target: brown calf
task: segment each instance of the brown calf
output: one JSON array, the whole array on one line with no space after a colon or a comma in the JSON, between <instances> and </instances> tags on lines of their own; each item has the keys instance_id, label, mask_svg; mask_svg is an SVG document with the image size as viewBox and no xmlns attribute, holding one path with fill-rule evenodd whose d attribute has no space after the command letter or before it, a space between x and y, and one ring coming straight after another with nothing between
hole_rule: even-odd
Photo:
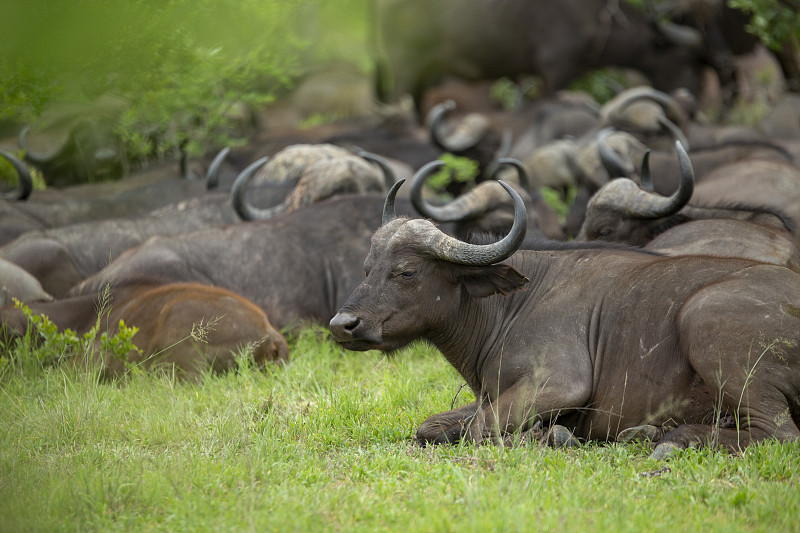
<instances>
[{"instance_id":1,"label":"brown calf","mask_svg":"<svg viewBox=\"0 0 800 533\"><path fill-rule=\"evenodd\" d=\"M288 345L283 335L272 326L264 312L250 301L229 290L198 283L172 283L168 285L139 287L126 294L123 300L114 302L105 322L109 336L117 333L120 320L124 320L126 326L140 328L132 340L141 351L129 351L126 362L96 349L94 360L103 362L103 372L106 377L120 376L130 364L141 365L146 368L174 369L181 377L195 377L209 368L216 372L223 372L235 367L237 352L252 345L252 356L257 366L262 367L268 362L282 362L288 360Z\"/></svg>"},{"instance_id":2,"label":"brown calf","mask_svg":"<svg viewBox=\"0 0 800 533\"><path fill-rule=\"evenodd\" d=\"M182 377L197 377L207 369L220 373L235 367L237 352L252 347L252 356L257 366L262 367L269 362L283 362L288 360L288 345L282 334L272 326L264 312L249 300L229 290L204 284L179 282L164 284L140 284L112 289L109 311L100 313L100 331L93 350L87 359L76 359L75 364L98 364L105 378L122 376L131 366L172 371ZM98 306L95 297L89 297L93 302L83 302L87 296L29 305L35 314L45 314L61 330L69 328L81 335L97 324ZM101 350L99 338L103 331L112 337L118 333L120 320L127 326L139 328L132 341L141 351L133 350L121 357ZM21 311L9 305L2 309L3 326L6 332L23 335L28 324Z\"/></svg>"}]
</instances>

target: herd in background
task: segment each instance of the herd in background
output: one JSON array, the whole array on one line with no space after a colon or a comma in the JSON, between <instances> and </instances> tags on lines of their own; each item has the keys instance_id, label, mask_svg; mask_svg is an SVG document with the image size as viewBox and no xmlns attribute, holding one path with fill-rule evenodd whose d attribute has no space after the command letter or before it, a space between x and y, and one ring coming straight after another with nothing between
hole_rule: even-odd
<instances>
[{"instance_id":1,"label":"herd in background","mask_svg":"<svg viewBox=\"0 0 800 533\"><path fill-rule=\"evenodd\" d=\"M384 194L398 179L408 178L411 184L397 201L401 213L438 220L449 233L463 240L476 233L503 234L511 227L514 212L508 195L493 182L498 177L512 185L527 206L527 235L548 239L607 240L671 254L696 253L740 256L800 268L796 222L800 217L800 170L794 163L800 148L800 117L797 137L770 138L755 129L695 124L676 98L648 86L627 89L601 107L582 94L562 93L537 103L526 114L534 119L522 129L481 112L460 113L450 98L431 107L424 126L407 125L402 151L417 143L416 158L400 159L393 138L384 138L371 129L345 128L343 147L324 141L289 144L235 172L226 147L209 162L205 180L135 176L119 182L32 191L28 167L6 151L2 154L20 173L19 191L7 194L0 217L0 255L6 298L3 319L6 331L24 333L26 324L9 299L17 298L61 326L82 333L94 325L94 303L107 285L112 288L115 312L135 296L141 307L146 300L138 289L170 283L198 283L222 288L252 301L277 329L291 328L309 321L326 325L361 278L371 233L379 226ZM434 157L444 152L476 160L479 172L474 186L453 182L447 187L454 200L443 204L425 185L429 176L445 165ZM542 186L575 198L562 220L541 195ZM231 349L255 340L244 333L241 339L225 339ZM210 293L205 317L225 315L224 306L215 312ZM201 299L201 286L191 285L192 298ZM144 342L148 334L143 322L137 341ZM176 362L163 353L154 363ZM431 160L415 169L421 156ZM150 343L163 349L173 342ZM191 369L191 357L179 364ZM284 359L276 348L271 358Z\"/></svg>"},{"instance_id":2,"label":"herd in background","mask_svg":"<svg viewBox=\"0 0 800 533\"><path fill-rule=\"evenodd\" d=\"M19 188L0 199L0 267L2 332L7 347L28 330L27 317L12 298L81 335L96 325L99 305L111 294L102 324L113 335L120 321L140 329L133 340L142 351L131 351L126 362L92 351L107 378L123 375L130 364L174 369L188 376L233 368L238 351L248 346L257 365L289 360L288 346L283 334L310 323L332 327L335 338L358 349L385 349L373 330L356 339L367 321L341 311L361 289L366 262L382 249L372 235L399 216L433 220L446 238L436 237L439 260L465 245L479 248L513 231L514 246L480 266L495 265L518 250L583 250L627 250L626 246L644 249L651 256L705 256L739 258L788 268L796 274L778 276L789 286L800 277L800 96L786 92L758 127L724 126L703 119L693 92L683 89L667 92L643 85L623 90L602 106L586 93L564 90L523 102L511 110L463 108L457 101L470 102L473 85L452 83L437 97L409 78L407 91L418 91L415 112L393 109L375 117L274 137L267 143L223 150L208 161L205 179L191 179L182 162L180 173L149 168L116 182L33 190L28 166L6 150L0 153L19 173ZM464 434L464 421L475 415L476 404L426 420L417 436L425 443L467 437L480 441L497 425L490 410L478 413L487 419ZM445 164L437 159L443 152L475 160L479 172L473 183L450 181L446 201L426 184ZM479 398L501 399L503 388L487 392L479 376L464 376ZM516 291L523 282L512 276L507 288L485 285L471 289L481 296ZM583 438L599 438L610 421L582 419ZM559 215L542 194L545 188L570 208ZM572 274L604 284L602 272L580 267ZM197 338L190 334L199 323L208 325L207 334ZM783 377L796 386L796 360ZM693 325L690 337L700 343L704 334ZM660 274L679 284L681 275ZM385 215L389 190L392 216ZM786 407L796 419L798 405ZM570 408L555 401L552 410ZM687 441L701 438L691 431ZM562 79L553 71L550 81Z\"/></svg>"}]
</instances>

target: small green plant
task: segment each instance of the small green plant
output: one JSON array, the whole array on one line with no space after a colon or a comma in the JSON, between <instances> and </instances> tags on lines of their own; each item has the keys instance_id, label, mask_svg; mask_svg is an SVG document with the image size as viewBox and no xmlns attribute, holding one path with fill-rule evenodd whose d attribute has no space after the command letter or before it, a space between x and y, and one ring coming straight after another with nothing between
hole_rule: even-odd
<instances>
[{"instance_id":1,"label":"small green plant","mask_svg":"<svg viewBox=\"0 0 800 533\"><path fill-rule=\"evenodd\" d=\"M449 153L445 153L438 158L446 164L437 172L428 179L427 183L432 189L438 193L443 193L446 187L452 182L467 183L475 180L478 175L478 163L471 159L464 157L454 155Z\"/></svg>"},{"instance_id":2,"label":"small green plant","mask_svg":"<svg viewBox=\"0 0 800 533\"><path fill-rule=\"evenodd\" d=\"M125 360L127 363L127 356L132 350L142 355L142 350L133 343L133 337L140 330L135 326L127 326L122 318L118 325L118 330L115 335L109 336L107 331L102 332L100 336L100 348L103 352L108 353L115 357ZM96 335L96 329L94 328L85 335L93 334Z\"/></svg>"},{"instance_id":3,"label":"small green plant","mask_svg":"<svg viewBox=\"0 0 800 533\"><path fill-rule=\"evenodd\" d=\"M602 104L610 100L619 92L625 88L627 84L623 74L615 69L608 68L591 71L581 76L572 82L569 86L571 90L582 91L591 95L598 103Z\"/></svg>"},{"instance_id":4,"label":"small green plant","mask_svg":"<svg viewBox=\"0 0 800 533\"><path fill-rule=\"evenodd\" d=\"M521 98L520 91L516 83L504 76L492 84L490 91L490 95L493 100L501 104L505 110L511 110L515 109L519 106Z\"/></svg>"},{"instance_id":5,"label":"small green plant","mask_svg":"<svg viewBox=\"0 0 800 533\"><path fill-rule=\"evenodd\" d=\"M58 327L45 314L35 314L27 305L14 298L14 307L22 312L28 323L28 330L22 338L16 339L13 348L6 346L6 354L0 357L0 367L4 371L9 368L33 361L41 367L57 364L67 359L89 355L98 348L105 354L123 361L128 365L128 354L132 351L143 353L133 342L133 338L138 331L138 327L126 325L122 319L119 323L116 335L110 335L105 331L98 335L103 306L98 316L98 321L90 330L81 335L69 328L59 331Z\"/></svg>"},{"instance_id":6,"label":"small green plant","mask_svg":"<svg viewBox=\"0 0 800 533\"><path fill-rule=\"evenodd\" d=\"M558 191L549 187L541 187L540 190L545 201L555 212L559 220L564 223L568 212L575 199L577 192L577 188L571 186L566 192L566 198Z\"/></svg>"}]
</instances>

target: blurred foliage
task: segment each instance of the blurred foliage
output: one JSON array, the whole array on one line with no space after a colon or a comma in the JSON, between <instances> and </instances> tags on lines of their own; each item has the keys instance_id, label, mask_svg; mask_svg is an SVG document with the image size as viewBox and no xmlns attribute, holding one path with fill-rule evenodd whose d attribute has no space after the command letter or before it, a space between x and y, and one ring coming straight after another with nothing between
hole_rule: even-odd
<instances>
[{"instance_id":1,"label":"blurred foliage","mask_svg":"<svg viewBox=\"0 0 800 533\"><path fill-rule=\"evenodd\" d=\"M241 110L257 109L292 87L296 80L311 66L339 58L352 58L361 69L368 65L366 12L368 0L270 0L65 0L54 2L32 2L28 0L7 0L0 23L0 119L23 124L35 120L49 104L56 102L91 102L108 93L124 98L129 103L114 127L131 156L147 156L183 145L193 155L234 141L247 117Z\"/></svg>"},{"instance_id":2,"label":"blurred foliage","mask_svg":"<svg viewBox=\"0 0 800 533\"><path fill-rule=\"evenodd\" d=\"M590 95L600 104L607 102L630 85L626 79L624 72L619 69L609 68L603 68L590 71L571 82L568 88L571 90L584 92Z\"/></svg>"},{"instance_id":3,"label":"blurred foliage","mask_svg":"<svg viewBox=\"0 0 800 533\"><path fill-rule=\"evenodd\" d=\"M727 5L732 8L741 10L751 16L747 30L760 38L765 45L775 50L779 50L787 43L800 37L800 1L796 0L726 0ZM672 0L626 0L627 3L641 9L646 10L652 9L654 5L659 4L672 5L677 4Z\"/></svg>"},{"instance_id":4,"label":"blurred foliage","mask_svg":"<svg viewBox=\"0 0 800 533\"><path fill-rule=\"evenodd\" d=\"M11 185L16 185L17 181L17 175L16 171L12 165L4 158L0 156L0 182Z\"/></svg>"},{"instance_id":5,"label":"blurred foliage","mask_svg":"<svg viewBox=\"0 0 800 533\"><path fill-rule=\"evenodd\" d=\"M545 201L554 211L562 224L566 223L566 217L570 208L574 202L577 192L577 187L573 186L567 188L566 195L552 188L543 186L539 189Z\"/></svg>"},{"instance_id":6,"label":"blurred foliage","mask_svg":"<svg viewBox=\"0 0 800 533\"><path fill-rule=\"evenodd\" d=\"M438 193L444 193L448 185L453 182L461 183L474 182L478 175L479 167L477 162L469 158L455 155L448 153L444 153L438 159L446 163L439 171L431 175L426 182L428 186Z\"/></svg>"},{"instance_id":7,"label":"blurred foliage","mask_svg":"<svg viewBox=\"0 0 800 533\"><path fill-rule=\"evenodd\" d=\"M493 83L490 90L490 96L493 101L497 102L506 110L512 110L518 108L521 98L521 93L516 83L508 77L502 77Z\"/></svg>"},{"instance_id":8,"label":"blurred foliage","mask_svg":"<svg viewBox=\"0 0 800 533\"><path fill-rule=\"evenodd\" d=\"M792 0L728 0L728 5L751 15L747 31L759 37L765 45L774 50L779 50L790 41L800 39L800 3Z\"/></svg>"}]
</instances>

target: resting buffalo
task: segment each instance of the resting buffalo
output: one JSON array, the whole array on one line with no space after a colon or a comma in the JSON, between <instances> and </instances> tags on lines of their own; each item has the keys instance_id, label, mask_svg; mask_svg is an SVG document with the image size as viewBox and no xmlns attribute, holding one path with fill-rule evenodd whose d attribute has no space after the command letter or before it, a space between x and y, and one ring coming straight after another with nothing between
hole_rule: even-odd
<instances>
[{"instance_id":1,"label":"resting buffalo","mask_svg":"<svg viewBox=\"0 0 800 533\"><path fill-rule=\"evenodd\" d=\"M27 231L0 247L0 257L23 268L36 278L45 290L58 298L63 297L72 286L100 270L126 250L140 244L154 235L174 235L238 221L226 193L209 193L208 195L189 199L154 211L147 215L131 218L112 218L98 221L78 223L56 228L34 229Z\"/></svg>"},{"instance_id":2,"label":"resting buffalo","mask_svg":"<svg viewBox=\"0 0 800 533\"><path fill-rule=\"evenodd\" d=\"M618 178L604 185L588 202L585 219L576 240L597 240L623 243L671 254L702 253L712 255L748 258L783 265L800 272L800 240L793 234L796 224L779 210L757 206L753 207L740 204L724 204L701 206L688 204L694 192L694 175L690 159L680 142L675 142L682 177L679 187L668 198L644 189L630 179ZM646 158L642 168L649 167Z\"/></svg>"},{"instance_id":3,"label":"resting buffalo","mask_svg":"<svg viewBox=\"0 0 800 533\"><path fill-rule=\"evenodd\" d=\"M224 149L209 164L205 181L181 179L174 170L164 166L147 170L133 177L113 182L78 185L61 189L50 188L44 191L34 191L26 201L0 201L0 245L7 242L30 230L58 227L81 222L142 214L174 202L193 197L201 196L219 185L219 171L228 150ZM30 175L24 165L17 160L14 164L18 170L21 180L30 181Z\"/></svg>"},{"instance_id":4,"label":"resting buffalo","mask_svg":"<svg viewBox=\"0 0 800 533\"><path fill-rule=\"evenodd\" d=\"M506 128L500 131L490 123L489 118L480 113L468 113L455 122L446 121L445 118L448 113L454 110L456 106L454 100L448 100L432 107L427 118L432 143L443 152L470 159L476 162L478 166L478 172L477 181L487 180L496 168L497 160L507 156L510 149L513 135L511 129ZM452 182L447 186L447 191L457 195L464 191L458 182Z\"/></svg>"},{"instance_id":5,"label":"resting buffalo","mask_svg":"<svg viewBox=\"0 0 800 533\"><path fill-rule=\"evenodd\" d=\"M426 179L436 170L445 164L441 161L433 161L424 166L414 175L409 195L416 210L424 216L438 222L455 222L454 236L465 238L474 233L504 233L511 227L513 220L513 206L508 197L497 184L483 181L445 206L430 205L423 196L423 186ZM519 184L519 194L525 198L529 207L527 231L529 235L534 233L552 239L564 239L564 234L554 210L548 205L539 191L535 189L528 193L531 188L526 171L521 162L512 158L501 158L496 161L498 172L506 166L511 166L516 173L515 182Z\"/></svg>"},{"instance_id":6,"label":"resting buffalo","mask_svg":"<svg viewBox=\"0 0 800 533\"><path fill-rule=\"evenodd\" d=\"M762 206L781 211L794 221L800 221L800 167L783 161L755 159L741 161L718 167L696 185L692 198L699 203L709 204L713 202L740 203ZM795 234L800 237L800 228L795 226Z\"/></svg>"},{"instance_id":7,"label":"resting buffalo","mask_svg":"<svg viewBox=\"0 0 800 533\"><path fill-rule=\"evenodd\" d=\"M140 244L154 235L176 235L237 222L239 218L231 207L228 192L210 191L206 194L168 205L142 216L131 218L115 218L48 229L28 231L0 248L0 256L22 267L35 276L46 290L57 298L63 297L71 287L106 266L124 251ZM283 200L282 204L273 208L259 211L265 217L292 210L301 205L307 205L348 189L368 188L359 178L381 191L385 191L380 172L349 152L342 150L347 155L323 161L306 169L300 182L295 186L291 183L263 183L249 191L259 203L271 205ZM242 202L236 195L253 171L260 167L262 159L241 172L230 192L234 206L237 210ZM362 174L348 173L351 167L366 168L368 179ZM316 145L305 145L304 152L312 153ZM283 174L296 169L285 165ZM339 173L326 172L339 167ZM364 157L376 157L365 153ZM343 163L334 168L338 161Z\"/></svg>"},{"instance_id":8,"label":"resting buffalo","mask_svg":"<svg viewBox=\"0 0 800 533\"><path fill-rule=\"evenodd\" d=\"M611 65L638 69L648 77L656 88L663 90L685 87L696 94L704 58L697 39L691 43L674 45L673 32L665 32L643 12L625 3L610 3L605 0L550 0L533 2L526 0L477 0L466 3L443 0L378 0L374 5L377 42L380 54L376 70L378 96L385 101L392 101L409 92L418 106L424 90L450 76L473 80L512 77L524 74L540 74L548 91L562 89L573 79L590 70Z\"/></svg>"},{"instance_id":9,"label":"resting buffalo","mask_svg":"<svg viewBox=\"0 0 800 533\"><path fill-rule=\"evenodd\" d=\"M749 128L739 127L702 126L695 123L689 130L691 149L684 143L691 157L697 184L715 175L718 168L736 163L747 165L746 161L759 160L768 160L788 164L793 162L793 155L779 144L768 139ZM678 186L680 173L674 150L652 150L649 161L654 191L663 194L671 194ZM642 153L637 151L623 151L614 146L610 152L601 143L602 155L605 164L609 163L625 171L611 177L635 177L635 172L639 167Z\"/></svg>"},{"instance_id":10,"label":"resting buffalo","mask_svg":"<svg viewBox=\"0 0 800 533\"><path fill-rule=\"evenodd\" d=\"M395 178L389 162L380 156L362 151L355 154L346 149L327 144L303 144L289 146L271 158L260 159L243 170L235 181L231 191L231 199L235 210L242 220L253 220L270 218L342 193L386 192L394 182ZM281 203L268 208L258 208L248 201L246 194L249 183L260 177L263 184L294 182L294 187ZM376 162L378 169L367 162Z\"/></svg>"},{"instance_id":11,"label":"resting buffalo","mask_svg":"<svg viewBox=\"0 0 800 533\"><path fill-rule=\"evenodd\" d=\"M53 296L45 291L39 281L31 274L26 270L21 267L0 257L0 291L4 291L0 299L0 306L4 305L7 298L16 298L23 302L38 301L46 301L53 300Z\"/></svg>"},{"instance_id":12,"label":"resting buffalo","mask_svg":"<svg viewBox=\"0 0 800 533\"><path fill-rule=\"evenodd\" d=\"M735 450L764 439L797 440L800 433L800 275L786 268L747 260L701 256L666 257L614 245L580 244L545 242L517 251L523 241L526 211L522 200L506 185L515 202L515 221L509 234L495 244L469 244L445 235L431 221L393 218L391 194L387 199L382 225L375 233L364 265L367 276L329 323L334 339L347 349L394 351L419 338L431 341L461 374L478 399L474 403L428 418L416 433L421 442L443 442L462 439L479 442L530 428L537 420L569 427L579 439L614 440L625 429L649 427L658 438L655 458L694 444L719 445ZM736 422L735 429L714 423L730 415ZM679 427L662 435L661 427L674 421Z\"/></svg>"},{"instance_id":13,"label":"resting buffalo","mask_svg":"<svg viewBox=\"0 0 800 533\"><path fill-rule=\"evenodd\" d=\"M125 252L103 269L74 287L67 296L74 296L99 293L107 283L119 287L144 279L164 282L193 281L220 286L246 296L264 310L277 328L300 325L305 321L327 323L350 292L361 280L360 266L369 247L369 237L380 224L380 207L383 202L383 194L341 195L275 218L235 224L172 236L156 236ZM409 201L404 209L404 213L414 213Z\"/></svg>"},{"instance_id":14,"label":"resting buffalo","mask_svg":"<svg viewBox=\"0 0 800 533\"><path fill-rule=\"evenodd\" d=\"M83 358L70 360L73 365L89 364L96 366L106 378L119 377L133 367L160 368L184 377L195 377L207 370L222 372L235 367L237 353L249 348L255 364L261 366L268 362L285 362L288 358L288 346L285 339L272 325L263 311L248 300L228 290L197 283L174 283L162 285L136 284L112 291L107 302L105 294L29 305L37 313L42 312L61 329L69 328L81 335L99 325L94 348ZM139 328L132 340L138 349L121 356L106 352L100 342L101 332L113 336L118 333L121 319L127 327ZM24 334L28 325L22 311L7 305L1 311L4 333L18 336Z\"/></svg>"}]
</instances>

